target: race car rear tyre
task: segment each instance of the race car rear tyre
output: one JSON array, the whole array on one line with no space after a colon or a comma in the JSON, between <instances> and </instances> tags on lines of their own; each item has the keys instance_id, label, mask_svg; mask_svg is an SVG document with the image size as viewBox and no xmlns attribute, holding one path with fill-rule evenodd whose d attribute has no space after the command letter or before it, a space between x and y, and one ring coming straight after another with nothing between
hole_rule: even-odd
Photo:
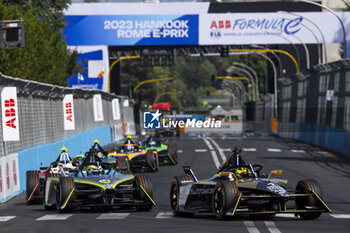
<instances>
[{"instance_id":1,"label":"race car rear tyre","mask_svg":"<svg viewBox=\"0 0 350 233\"><path fill-rule=\"evenodd\" d=\"M173 147L172 144L169 144L168 147L168 154L174 162L173 163L174 165L177 164L177 154L176 147Z\"/></svg>"},{"instance_id":2,"label":"race car rear tyre","mask_svg":"<svg viewBox=\"0 0 350 233\"><path fill-rule=\"evenodd\" d=\"M121 174L126 175L132 174L132 172L125 170L117 170L117 172Z\"/></svg>"},{"instance_id":3,"label":"race car rear tyre","mask_svg":"<svg viewBox=\"0 0 350 233\"><path fill-rule=\"evenodd\" d=\"M170 203L173 214L176 218L178 216L189 217L193 216L193 213L183 212L179 211L179 192L182 180L183 181L193 181L193 178L190 176L177 176L175 177L174 177L171 184L170 195Z\"/></svg>"},{"instance_id":4,"label":"race car rear tyre","mask_svg":"<svg viewBox=\"0 0 350 233\"><path fill-rule=\"evenodd\" d=\"M75 185L74 180L72 177L66 177L60 176L56 191L56 206L58 211L61 212L67 212L71 210L71 207L68 206L69 202L73 203L75 199L75 194L73 189L75 189ZM67 200L67 199L72 191L72 195L70 197L68 201Z\"/></svg>"},{"instance_id":5,"label":"race car rear tyre","mask_svg":"<svg viewBox=\"0 0 350 233\"><path fill-rule=\"evenodd\" d=\"M45 199L46 191L46 182L49 177L59 177L59 174L57 173L46 173L45 176L45 180L43 186L43 205L45 210L54 210L56 209L56 205L51 205L53 206L46 205Z\"/></svg>"},{"instance_id":6,"label":"race car rear tyre","mask_svg":"<svg viewBox=\"0 0 350 233\"><path fill-rule=\"evenodd\" d=\"M128 172L130 172L129 160L128 157L124 156L120 157L119 155L116 159L116 166L118 171L121 170Z\"/></svg>"},{"instance_id":7,"label":"race car rear tyre","mask_svg":"<svg viewBox=\"0 0 350 233\"><path fill-rule=\"evenodd\" d=\"M31 204L35 202L34 198L32 197L36 197L40 195L39 182L39 175L40 171L30 170L26 172L26 200L27 204ZM34 190L35 188L35 192Z\"/></svg>"},{"instance_id":8,"label":"race car rear tyre","mask_svg":"<svg viewBox=\"0 0 350 233\"><path fill-rule=\"evenodd\" d=\"M145 203L141 204L136 204L135 206L138 211L148 211L152 209L153 205L151 198L153 201L153 186L151 181L147 176L141 175L136 175L134 178L134 186L137 190L135 193L135 199L139 201L143 201Z\"/></svg>"},{"instance_id":9,"label":"race car rear tyre","mask_svg":"<svg viewBox=\"0 0 350 233\"><path fill-rule=\"evenodd\" d=\"M236 183L224 180L222 181L217 182L216 186L215 186L212 198L212 206L214 214L218 220L223 220L228 210L233 209L236 204L238 195L238 188L236 184Z\"/></svg>"},{"instance_id":10,"label":"race car rear tyre","mask_svg":"<svg viewBox=\"0 0 350 233\"><path fill-rule=\"evenodd\" d=\"M154 154L153 150L148 150L146 154L146 159L147 159L150 166L150 170L154 172L157 171L158 171L158 157L154 155Z\"/></svg>"},{"instance_id":11,"label":"race car rear tyre","mask_svg":"<svg viewBox=\"0 0 350 233\"><path fill-rule=\"evenodd\" d=\"M174 146L173 155L173 159L175 162L176 165L178 162L177 150L177 146Z\"/></svg>"},{"instance_id":12,"label":"race car rear tyre","mask_svg":"<svg viewBox=\"0 0 350 233\"><path fill-rule=\"evenodd\" d=\"M317 181L316 181L312 179L305 179L307 180L303 180L299 181L296 187L296 193L299 194L312 194L311 190L312 191L317 194L320 198L322 198L322 194L320 186ZM296 197L295 200L297 208L297 209L304 210L306 209L306 206L318 208L320 207L320 205L319 201L315 196L311 195L313 196ZM301 219L306 220L316 219L316 218L320 217L321 213L322 212L306 212L304 213L298 213Z\"/></svg>"}]
</instances>

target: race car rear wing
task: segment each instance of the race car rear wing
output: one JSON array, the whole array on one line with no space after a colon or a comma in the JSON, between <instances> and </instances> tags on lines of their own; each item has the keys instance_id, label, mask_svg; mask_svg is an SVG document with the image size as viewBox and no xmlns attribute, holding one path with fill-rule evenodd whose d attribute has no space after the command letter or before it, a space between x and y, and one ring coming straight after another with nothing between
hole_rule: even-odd
<instances>
[{"instance_id":1,"label":"race car rear wing","mask_svg":"<svg viewBox=\"0 0 350 233\"><path fill-rule=\"evenodd\" d=\"M198 180L190 166L183 166L183 167L185 174L191 176L195 182L198 182Z\"/></svg>"},{"instance_id":2,"label":"race car rear wing","mask_svg":"<svg viewBox=\"0 0 350 233\"><path fill-rule=\"evenodd\" d=\"M291 194L286 197L286 199L281 202L278 203L279 210L265 211L252 211L244 209L244 210L239 209L239 206L241 199L251 199L249 198L256 199L269 199L277 196L267 195L244 195L243 193L239 193L235 207L233 208L232 215L257 214L267 214L288 213L292 213L315 212L327 212L331 213L332 211L319 196L313 191L310 192L312 193L302 194ZM319 207L315 208L307 208L303 209L291 208L287 208L286 201L292 197L293 198L297 197L301 197L304 196L312 196L316 198L319 202Z\"/></svg>"}]
</instances>

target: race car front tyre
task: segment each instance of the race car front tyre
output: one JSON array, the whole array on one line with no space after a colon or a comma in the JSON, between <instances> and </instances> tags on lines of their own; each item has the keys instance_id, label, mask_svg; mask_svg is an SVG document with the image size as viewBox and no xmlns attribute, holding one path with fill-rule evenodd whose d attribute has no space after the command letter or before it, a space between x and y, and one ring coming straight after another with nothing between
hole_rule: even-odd
<instances>
[{"instance_id":1,"label":"race car front tyre","mask_svg":"<svg viewBox=\"0 0 350 233\"><path fill-rule=\"evenodd\" d=\"M142 175L136 175L134 178L134 187L137 191L135 193L135 198L137 201L141 201L144 203L140 204L136 204L135 206L138 211L148 211L152 209L153 205L152 200L153 202L153 188L151 180L146 176Z\"/></svg>"},{"instance_id":2,"label":"race car front tyre","mask_svg":"<svg viewBox=\"0 0 350 233\"><path fill-rule=\"evenodd\" d=\"M34 197L36 197L40 195L39 180L39 175L40 171L30 170L26 172L26 200L27 204L31 204L35 201Z\"/></svg>"},{"instance_id":3,"label":"race car front tyre","mask_svg":"<svg viewBox=\"0 0 350 233\"><path fill-rule=\"evenodd\" d=\"M173 151L173 159L175 162L176 165L178 162L177 150L177 146L172 147L174 148Z\"/></svg>"},{"instance_id":4,"label":"race car front tyre","mask_svg":"<svg viewBox=\"0 0 350 233\"><path fill-rule=\"evenodd\" d=\"M67 212L71 210L71 209L68 205L69 201L71 203L75 201L75 196L74 192L75 186L74 179L71 177L66 177L60 176L56 191L56 206L58 211L61 212Z\"/></svg>"},{"instance_id":5,"label":"race car front tyre","mask_svg":"<svg viewBox=\"0 0 350 233\"><path fill-rule=\"evenodd\" d=\"M316 181L312 179L306 179L298 182L296 188L296 194L312 194L312 191L317 194L318 197L322 199L322 194L320 186L317 181ZM306 208L307 207L320 208L320 204L318 198L313 195L309 195L311 196L296 197L295 200L297 208L297 209L301 210L305 210ZM320 217L321 213L322 212L301 212L303 213L298 213L301 219L306 220L316 219L316 218Z\"/></svg>"},{"instance_id":6,"label":"race car front tyre","mask_svg":"<svg viewBox=\"0 0 350 233\"><path fill-rule=\"evenodd\" d=\"M154 150L148 150L146 154L146 160L148 161L149 165L149 170L153 172L158 171L158 163L157 159L158 161L157 155L156 157L153 151Z\"/></svg>"},{"instance_id":7,"label":"race car front tyre","mask_svg":"<svg viewBox=\"0 0 350 233\"><path fill-rule=\"evenodd\" d=\"M125 171L127 173L131 172L130 171L129 160L127 156L122 157L118 156L116 159L116 168L118 172L121 171Z\"/></svg>"},{"instance_id":8,"label":"race car front tyre","mask_svg":"<svg viewBox=\"0 0 350 233\"><path fill-rule=\"evenodd\" d=\"M193 178L190 176L177 176L175 177L174 177L171 184L170 195L170 204L173 214L175 217L180 216L185 217L189 217L193 216L193 213L179 211L179 192L182 180L183 181L193 181Z\"/></svg>"},{"instance_id":9,"label":"race car front tyre","mask_svg":"<svg viewBox=\"0 0 350 233\"><path fill-rule=\"evenodd\" d=\"M45 197L46 193L46 182L49 177L59 177L59 174L57 173L46 173L45 176L45 180L43 186L43 205L45 210L55 210L57 206L53 205L52 206L46 205Z\"/></svg>"},{"instance_id":10,"label":"race car front tyre","mask_svg":"<svg viewBox=\"0 0 350 233\"><path fill-rule=\"evenodd\" d=\"M229 181L224 180L222 181L217 182L216 186L215 186L212 198L212 207L214 214L218 220L223 220L228 210L233 209L236 204L238 195L238 188L236 184L236 183Z\"/></svg>"}]
</instances>

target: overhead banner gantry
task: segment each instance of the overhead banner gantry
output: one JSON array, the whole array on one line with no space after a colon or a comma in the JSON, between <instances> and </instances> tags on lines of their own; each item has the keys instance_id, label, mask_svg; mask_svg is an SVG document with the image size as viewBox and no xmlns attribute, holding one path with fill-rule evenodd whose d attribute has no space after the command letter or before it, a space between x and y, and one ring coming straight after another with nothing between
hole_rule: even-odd
<instances>
[{"instance_id":1,"label":"overhead banner gantry","mask_svg":"<svg viewBox=\"0 0 350 233\"><path fill-rule=\"evenodd\" d=\"M73 4L64 12L68 25L63 29L63 34L72 49L77 49L81 54L80 61L88 61L87 67L88 72L81 74L68 80L71 87L78 86L84 88L108 90L107 80L108 69L111 62L122 56L142 56L143 49L151 48L172 49L171 53L176 50L175 54L187 54L195 48L201 46L208 46L203 50L199 49L198 54L208 51L218 52L218 47L223 45L232 46L269 45L294 46L300 44L319 45L327 43L344 43L344 38L348 38L349 30L342 30L350 27L350 12L337 12L337 17L329 12L287 12L282 10L273 12L259 12L257 7L253 7L257 12L244 13L240 12L231 13L232 9L228 11L213 11L215 7L231 5L220 4L214 5L209 3L186 2L182 3L161 3L157 4L145 3L79 3ZM289 6L299 6L306 3L288 3L288 7L278 9L298 9ZM153 64L163 64L159 61ZM323 56L319 52L316 56ZM300 63L304 63L302 57Z\"/></svg>"}]
</instances>

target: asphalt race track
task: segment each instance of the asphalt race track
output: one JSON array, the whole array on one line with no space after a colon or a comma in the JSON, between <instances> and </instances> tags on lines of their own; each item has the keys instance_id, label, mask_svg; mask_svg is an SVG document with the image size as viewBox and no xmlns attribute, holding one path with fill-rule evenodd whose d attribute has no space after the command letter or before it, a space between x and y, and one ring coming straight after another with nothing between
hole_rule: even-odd
<instances>
[{"instance_id":1,"label":"asphalt race track","mask_svg":"<svg viewBox=\"0 0 350 233\"><path fill-rule=\"evenodd\" d=\"M4 204L0 205L0 232L46 233L57 232L192 232L247 232L251 233L266 232L276 233L283 232L349 232L350 226L350 163L347 159L337 156L322 149L300 142L263 135L246 134L238 135L211 134L205 135L190 134L182 136L178 143L179 164L175 166L164 166L156 173L148 173L153 182L154 190L154 199L157 204L150 212L120 211L76 211L66 214L59 214L55 211L45 211L41 205L26 205L23 193ZM192 218L174 218L170 210L169 199L170 182L175 175L183 175L182 165L190 165L200 180L211 177L215 173L218 164L222 163L224 157L230 155L230 149L235 145L243 149L242 155L246 162L262 164L266 174L271 170L282 169L284 174L279 177L289 180L288 189L293 191L298 180L309 178L315 179L320 183L323 193L323 198L333 212L332 214L323 213L319 219L307 221L300 220L292 215L278 215L271 219L265 220L258 220L247 217L232 218L222 221L218 221L211 215L196 215Z\"/></svg>"}]
</instances>

